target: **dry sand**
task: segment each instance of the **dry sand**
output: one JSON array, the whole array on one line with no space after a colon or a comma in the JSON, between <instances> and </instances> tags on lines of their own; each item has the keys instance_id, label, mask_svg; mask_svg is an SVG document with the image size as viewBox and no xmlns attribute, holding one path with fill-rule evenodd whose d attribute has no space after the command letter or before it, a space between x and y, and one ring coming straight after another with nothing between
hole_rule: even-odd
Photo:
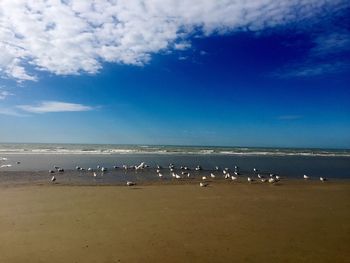
<instances>
[{"instance_id":1,"label":"dry sand","mask_svg":"<svg viewBox=\"0 0 350 263\"><path fill-rule=\"evenodd\" d=\"M0 262L168 262L350 262L350 182L289 182L279 186L256 184L229 184L217 183L201 189L198 185L158 185L138 186L131 188L120 186L62 186L56 185L0 187Z\"/></svg>"}]
</instances>

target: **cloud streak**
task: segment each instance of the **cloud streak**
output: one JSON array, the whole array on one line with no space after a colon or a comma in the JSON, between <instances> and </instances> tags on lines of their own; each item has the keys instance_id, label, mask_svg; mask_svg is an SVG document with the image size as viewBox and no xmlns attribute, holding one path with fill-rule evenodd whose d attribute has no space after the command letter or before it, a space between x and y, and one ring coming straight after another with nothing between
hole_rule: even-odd
<instances>
[{"instance_id":1,"label":"cloud streak","mask_svg":"<svg viewBox=\"0 0 350 263\"><path fill-rule=\"evenodd\" d=\"M39 114L43 113L64 112L75 112L88 111L93 110L93 107L80 104L63 102L55 101L44 101L37 105L19 105L15 108L17 108L23 111L31 113L39 113Z\"/></svg>"},{"instance_id":2,"label":"cloud streak","mask_svg":"<svg viewBox=\"0 0 350 263\"><path fill-rule=\"evenodd\" d=\"M302 116L300 115L284 115L280 116L276 119L281 120L297 120L302 118Z\"/></svg>"},{"instance_id":3,"label":"cloud streak","mask_svg":"<svg viewBox=\"0 0 350 263\"><path fill-rule=\"evenodd\" d=\"M13 94L7 91L1 90L0 91L0 100L4 100L5 99L9 96L13 95Z\"/></svg>"},{"instance_id":4,"label":"cloud streak","mask_svg":"<svg viewBox=\"0 0 350 263\"><path fill-rule=\"evenodd\" d=\"M257 31L280 26L299 21L304 21L316 16L323 16L325 9L336 12L350 6L345 0L286 0L282 1L268 0L254 0L250 1L240 0L194 0L190 1L180 0L124 0L114 1L108 0L91 1L69 0L62 1L50 0L45 1L9 0L1 0L0 5L0 73L2 77L6 77L21 81L36 81L41 70L59 75L68 75L85 73L94 74L100 71L104 62L108 62L131 65L144 65L150 61L152 54L172 50L182 50L192 47L189 38L195 34L206 36L213 34L224 34L242 30Z\"/></svg>"}]
</instances>

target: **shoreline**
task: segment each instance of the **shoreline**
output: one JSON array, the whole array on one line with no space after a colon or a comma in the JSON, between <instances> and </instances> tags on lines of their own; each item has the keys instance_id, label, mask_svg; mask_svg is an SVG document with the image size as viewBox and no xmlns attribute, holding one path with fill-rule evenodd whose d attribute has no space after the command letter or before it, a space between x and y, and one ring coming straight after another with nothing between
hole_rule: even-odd
<instances>
[{"instance_id":1,"label":"shoreline","mask_svg":"<svg viewBox=\"0 0 350 263\"><path fill-rule=\"evenodd\" d=\"M313 177L307 180L301 178L282 176L280 180L272 184L268 182L261 182L259 178L255 175L243 174L239 175L237 180L233 181L231 178L226 179L218 172L216 178L210 178L210 171L193 172L189 178L184 176L180 179L173 178L168 171L164 173L163 179L158 177L155 170L150 170L138 172L132 171L127 172L119 170L104 173L98 172L95 178L92 172L88 171L81 172L74 170L69 170L62 173L55 173L51 174L46 171L0 171L0 187L23 186L44 186L48 185L57 186L125 186L127 181L131 181L135 183L139 186L164 185L199 185L200 182L205 182L211 185L248 185L275 186L296 185L300 186L305 185L330 185L339 183L350 184L350 178L339 178L335 177L329 178L324 182L321 182L318 177ZM56 177L56 182L51 182L52 175ZM246 181L249 175L253 180L252 182ZM206 176L207 180L202 180L202 176ZM268 175L265 174L265 178L268 179Z\"/></svg>"}]
</instances>

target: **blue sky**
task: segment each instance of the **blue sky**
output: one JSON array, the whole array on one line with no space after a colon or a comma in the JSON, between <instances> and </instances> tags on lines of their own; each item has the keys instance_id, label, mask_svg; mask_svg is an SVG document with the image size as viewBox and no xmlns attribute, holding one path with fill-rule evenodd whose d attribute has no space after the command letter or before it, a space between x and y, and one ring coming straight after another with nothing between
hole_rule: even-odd
<instances>
[{"instance_id":1,"label":"blue sky","mask_svg":"<svg viewBox=\"0 0 350 263\"><path fill-rule=\"evenodd\" d=\"M248 4L244 1L170 1L121 1L115 4L106 0L93 4L88 1L70 1L17 4L4 0L0 5L0 85L0 142L41 142L204 145L245 146L329 147L350 148L350 5L345 1L252 1Z\"/></svg>"}]
</instances>

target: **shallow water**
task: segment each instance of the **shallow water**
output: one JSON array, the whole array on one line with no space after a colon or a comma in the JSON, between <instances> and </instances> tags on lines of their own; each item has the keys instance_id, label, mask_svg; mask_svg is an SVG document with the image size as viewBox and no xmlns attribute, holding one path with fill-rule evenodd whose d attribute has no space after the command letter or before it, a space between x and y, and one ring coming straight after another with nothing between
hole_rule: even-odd
<instances>
[{"instance_id":1,"label":"shallow water","mask_svg":"<svg viewBox=\"0 0 350 263\"><path fill-rule=\"evenodd\" d=\"M259 173L272 173L290 177L301 177L305 174L312 176L322 176L330 178L350 179L350 157L302 156L241 156L206 154L208 155L196 154L173 154L169 155L159 154L109 154L107 155L95 154L3 154L1 157L6 159L0 161L0 165L13 165L10 167L4 167L0 168L0 172L5 171L47 171L56 165L67 170L74 170L77 165L86 169L89 167L96 168L97 165L108 168L111 173L111 170L120 172L124 172L122 169L114 170L113 165L121 166L125 164L129 166L138 164L144 162L154 168L158 164L166 168L171 162L178 168L182 165L194 169L197 165L201 165L205 171L201 173L208 172L218 166L222 169L226 167L233 170L235 165L239 166L239 171L246 175L253 175L253 168L258 169ZM166 173L170 173L167 168Z\"/></svg>"}]
</instances>

